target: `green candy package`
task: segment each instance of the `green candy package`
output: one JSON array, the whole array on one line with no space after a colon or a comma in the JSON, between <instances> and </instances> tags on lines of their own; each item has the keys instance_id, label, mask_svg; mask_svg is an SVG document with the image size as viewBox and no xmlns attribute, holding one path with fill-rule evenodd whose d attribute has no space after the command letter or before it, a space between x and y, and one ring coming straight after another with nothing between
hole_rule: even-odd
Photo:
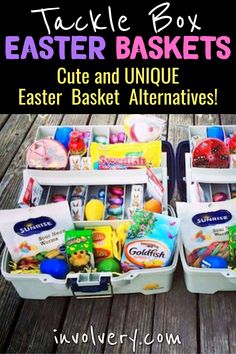
<instances>
[{"instance_id":1,"label":"green candy package","mask_svg":"<svg viewBox=\"0 0 236 354\"><path fill-rule=\"evenodd\" d=\"M70 266L71 271L76 272L88 272L94 269L93 241L92 236L92 230L70 230L65 232L65 236L66 252Z\"/></svg>"},{"instance_id":2,"label":"green candy package","mask_svg":"<svg viewBox=\"0 0 236 354\"><path fill-rule=\"evenodd\" d=\"M234 269L236 268L236 225L232 226L230 226L228 230L229 230L229 247L230 253L229 262L230 266Z\"/></svg>"}]
</instances>

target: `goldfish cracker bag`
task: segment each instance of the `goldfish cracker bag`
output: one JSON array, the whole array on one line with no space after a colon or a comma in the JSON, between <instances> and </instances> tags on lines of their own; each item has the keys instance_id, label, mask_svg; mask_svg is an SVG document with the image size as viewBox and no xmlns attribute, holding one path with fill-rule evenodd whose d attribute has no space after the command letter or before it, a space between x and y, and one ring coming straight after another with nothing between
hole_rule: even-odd
<instances>
[{"instance_id":1,"label":"goldfish cracker bag","mask_svg":"<svg viewBox=\"0 0 236 354\"><path fill-rule=\"evenodd\" d=\"M176 247L176 243L179 232L180 220L176 218L165 215L148 212L143 210L137 209L133 215L132 219L133 221L127 233L127 237L124 246L121 262L121 266L124 272L131 270L162 267L169 266L172 261Z\"/></svg>"},{"instance_id":2,"label":"goldfish cracker bag","mask_svg":"<svg viewBox=\"0 0 236 354\"><path fill-rule=\"evenodd\" d=\"M188 264L195 267L200 267L200 264L203 259L210 255L219 256L228 260L229 254L229 226L236 225L236 200L228 200L228 201L213 203L183 203L177 202L177 213L179 218L181 218L181 232L186 254Z\"/></svg>"},{"instance_id":3,"label":"goldfish cracker bag","mask_svg":"<svg viewBox=\"0 0 236 354\"><path fill-rule=\"evenodd\" d=\"M136 143L114 144L100 144L92 142L90 146L90 151L92 163L93 168L100 170L123 169L129 169L151 167L159 167L161 163L161 141L160 140L151 142L143 143Z\"/></svg>"}]
</instances>

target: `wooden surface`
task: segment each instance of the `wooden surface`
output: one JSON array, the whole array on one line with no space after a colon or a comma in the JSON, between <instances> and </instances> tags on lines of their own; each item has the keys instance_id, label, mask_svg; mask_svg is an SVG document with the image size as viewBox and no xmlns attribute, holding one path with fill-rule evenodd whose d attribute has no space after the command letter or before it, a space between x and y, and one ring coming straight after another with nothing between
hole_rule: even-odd
<instances>
[{"instance_id":1,"label":"wooden surface","mask_svg":"<svg viewBox=\"0 0 236 354\"><path fill-rule=\"evenodd\" d=\"M123 339L123 344L112 346L105 340L103 344L98 341L95 345L90 341L84 344L68 343L57 345L54 339L54 329L69 336L78 333L88 333L92 325L96 333L107 335L112 332L117 335L126 334L132 337L136 328L141 337L150 334L149 340L160 334L172 333L179 336L182 344L168 345L165 341L161 344L156 341L149 345L137 344L136 353L182 353L190 354L195 353L214 354L236 353L236 293L218 293L214 295L197 295L189 293L186 289L184 283L182 268L179 263L174 279L173 286L170 292L158 295L144 296L139 294L129 295L119 295L106 299L91 299L77 300L73 298L50 298L44 301L24 300L19 297L12 286L1 276L0 283L0 352L15 353L125 353L133 353L132 340ZM122 124L123 115L66 115L0 115L0 137L1 147L0 176L1 180L0 193L0 208L15 208L22 177L22 173L25 163L25 153L28 146L34 139L38 126L43 125L76 124ZM187 138L188 124L236 124L236 115L161 115L168 122L163 136L175 146L181 141ZM177 189L175 191L173 202L179 198ZM1 240L0 245L0 255L4 246Z\"/></svg>"}]
</instances>

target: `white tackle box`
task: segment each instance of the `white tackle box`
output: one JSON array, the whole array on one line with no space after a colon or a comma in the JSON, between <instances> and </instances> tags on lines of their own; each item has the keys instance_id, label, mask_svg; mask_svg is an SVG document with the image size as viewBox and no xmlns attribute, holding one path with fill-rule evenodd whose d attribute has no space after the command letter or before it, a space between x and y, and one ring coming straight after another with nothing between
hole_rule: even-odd
<instances>
[{"instance_id":1,"label":"white tackle box","mask_svg":"<svg viewBox=\"0 0 236 354\"><path fill-rule=\"evenodd\" d=\"M156 294L166 292L170 290L172 283L173 275L177 265L179 250L179 241L178 239L172 264L168 267L138 270L133 270L118 276L114 276L110 273L84 273L68 274L65 280L57 280L49 275L41 274L10 274L9 261L10 257L7 250L4 251L1 267L3 276L12 283L18 293L22 298L39 299L45 299L52 296L75 296L79 298L90 297L110 296L114 294L143 293L141 294ZM40 170L26 169L24 172L24 178L33 177L37 182L43 186L47 186L48 192L46 193L45 202L50 201L50 190L53 188L63 188L68 198L70 194L69 189L73 186L79 186L84 185L90 187L100 186L119 185L125 185L127 202L129 202L130 185L141 184L145 185L147 179L146 170L142 169L130 170L120 170L100 171L96 170L84 171L45 171ZM170 200L173 193L175 181L174 156L173 150L171 146L168 142L163 142L162 147L162 163L160 167L152 170L161 181L165 189L163 203L163 212L168 214L168 199ZM82 220L80 221L74 221L75 228L82 228L85 226L93 227L91 226L110 225L115 229L119 226L122 221L118 220L87 221ZM54 135L57 127L40 127L38 131L36 139L50 135ZM105 126L108 132L113 130L120 131L121 127L109 127ZM93 129L103 129L103 127L90 128ZM123 218L124 220L127 216L124 211Z\"/></svg>"},{"instance_id":2,"label":"white tackle box","mask_svg":"<svg viewBox=\"0 0 236 354\"><path fill-rule=\"evenodd\" d=\"M218 191L223 191L228 195L228 199L231 199L232 192L236 190L236 168L220 169L198 168L192 166L192 160L190 151L192 150L191 141L192 136L195 135L206 136L206 131L207 127L202 127L194 126L190 128L190 141L184 141L179 144L176 153L176 175L179 193L182 201L192 202L191 197L191 184L194 182L199 182L204 192L206 201L212 202L212 195ZM180 255L184 273L185 283L188 290L193 293L197 293L212 294L218 291L236 291L236 272L229 269L209 269L197 268L189 266L186 261L185 253L183 244L180 241ZM236 132L236 126L223 126L224 131L226 134Z\"/></svg>"}]
</instances>

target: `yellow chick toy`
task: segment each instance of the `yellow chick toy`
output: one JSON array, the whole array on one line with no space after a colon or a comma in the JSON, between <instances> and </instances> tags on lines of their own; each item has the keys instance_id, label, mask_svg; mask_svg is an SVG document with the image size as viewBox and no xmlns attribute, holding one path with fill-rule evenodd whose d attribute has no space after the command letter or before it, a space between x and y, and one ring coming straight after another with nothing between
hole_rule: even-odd
<instances>
[{"instance_id":1,"label":"yellow chick toy","mask_svg":"<svg viewBox=\"0 0 236 354\"><path fill-rule=\"evenodd\" d=\"M85 267L89 265L90 260L90 256L89 255L86 251L82 250L80 250L78 251L73 253L69 259L69 261L71 265L73 271L78 271L85 268Z\"/></svg>"}]
</instances>

